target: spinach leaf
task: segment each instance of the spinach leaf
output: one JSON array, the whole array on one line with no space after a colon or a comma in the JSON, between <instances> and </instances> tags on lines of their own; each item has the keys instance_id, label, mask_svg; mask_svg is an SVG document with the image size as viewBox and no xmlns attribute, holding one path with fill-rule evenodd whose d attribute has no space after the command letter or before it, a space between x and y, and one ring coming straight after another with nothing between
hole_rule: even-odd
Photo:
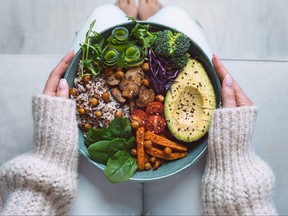
<instances>
[{"instance_id":1,"label":"spinach leaf","mask_svg":"<svg viewBox=\"0 0 288 216\"><path fill-rule=\"evenodd\" d=\"M132 148L134 146L135 142L136 141L134 137L132 137L128 140L124 138L116 138L111 141L110 144L113 148L115 148L119 150L123 150Z\"/></svg>"},{"instance_id":2,"label":"spinach leaf","mask_svg":"<svg viewBox=\"0 0 288 216\"><path fill-rule=\"evenodd\" d=\"M110 144L111 141L109 140L102 140L104 141L99 141L93 144L88 147L88 152L92 160L94 160L102 164L106 164L109 158L114 155L117 151L117 149L113 148Z\"/></svg>"},{"instance_id":3,"label":"spinach leaf","mask_svg":"<svg viewBox=\"0 0 288 216\"><path fill-rule=\"evenodd\" d=\"M116 118L112 120L108 127L109 132L115 137L130 137L132 134L132 130L131 128L129 119L127 117L124 117L120 118ZM126 129L127 127L131 129ZM122 132L126 131L125 132L125 133Z\"/></svg>"},{"instance_id":4,"label":"spinach leaf","mask_svg":"<svg viewBox=\"0 0 288 216\"><path fill-rule=\"evenodd\" d=\"M132 133L132 128L130 125L126 127L123 131L121 135L121 137L127 138L131 137Z\"/></svg>"},{"instance_id":5,"label":"spinach leaf","mask_svg":"<svg viewBox=\"0 0 288 216\"><path fill-rule=\"evenodd\" d=\"M108 160L107 165L104 172L105 176L110 182L114 183L118 183L126 181L131 177L132 177L135 172L137 169L137 165L136 160L132 157L128 151L124 150L120 150L115 154Z\"/></svg>"},{"instance_id":6,"label":"spinach leaf","mask_svg":"<svg viewBox=\"0 0 288 216\"><path fill-rule=\"evenodd\" d=\"M112 138L112 136L108 129L108 128L92 128L88 131L87 136L84 142L87 147L89 147L89 145L98 141L105 140L111 140Z\"/></svg>"},{"instance_id":7,"label":"spinach leaf","mask_svg":"<svg viewBox=\"0 0 288 216\"><path fill-rule=\"evenodd\" d=\"M104 172L105 175L108 180L114 183L119 183L128 180L134 174L137 169L137 164L134 158L130 155L129 150L131 148L135 145L136 140L132 133L132 129L131 127L129 118L125 117L117 118L113 119L107 128L93 128L88 131L87 136L85 140L85 145L87 146L89 155L91 159L99 163L106 165Z\"/></svg>"}]
</instances>

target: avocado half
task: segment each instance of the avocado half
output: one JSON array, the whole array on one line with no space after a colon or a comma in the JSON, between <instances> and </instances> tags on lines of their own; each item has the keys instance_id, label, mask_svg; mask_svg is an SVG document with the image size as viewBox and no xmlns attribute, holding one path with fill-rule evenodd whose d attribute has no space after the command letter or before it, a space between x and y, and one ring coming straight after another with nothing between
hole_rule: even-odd
<instances>
[{"instance_id":1,"label":"avocado half","mask_svg":"<svg viewBox=\"0 0 288 216\"><path fill-rule=\"evenodd\" d=\"M164 113L168 128L174 137L179 140L185 142L192 142L197 140L204 136L209 129L212 117L212 113L216 106L216 99L212 84L202 64L194 59L189 59L187 64L178 75L166 94L164 105Z\"/></svg>"}]
</instances>

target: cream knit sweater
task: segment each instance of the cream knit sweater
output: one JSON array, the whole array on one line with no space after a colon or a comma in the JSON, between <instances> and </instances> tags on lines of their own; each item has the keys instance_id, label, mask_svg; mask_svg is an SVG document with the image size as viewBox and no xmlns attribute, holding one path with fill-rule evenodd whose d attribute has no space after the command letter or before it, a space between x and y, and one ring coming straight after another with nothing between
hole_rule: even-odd
<instances>
[{"instance_id":1,"label":"cream knit sweater","mask_svg":"<svg viewBox=\"0 0 288 216\"><path fill-rule=\"evenodd\" d=\"M65 215L69 210L76 192L77 178L77 165L78 151L77 147L78 137L75 110L75 103L71 100L53 97L43 96L34 96L32 103L34 126L34 138L35 150L29 154L22 155L8 162L1 167L0 174L0 209L1 214L6 215Z\"/></svg>"},{"instance_id":2,"label":"cream knit sweater","mask_svg":"<svg viewBox=\"0 0 288 216\"><path fill-rule=\"evenodd\" d=\"M204 175L202 179L202 197L205 215L276 215L277 213L272 203L271 199L272 189L274 181L273 173L266 163L261 160L252 150L250 144L252 135L252 131L255 123L257 111L257 107L241 107L237 108L225 108L214 111L212 122L209 133L207 162Z\"/></svg>"},{"instance_id":3,"label":"cream knit sweater","mask_svg":"<svg viewBox=\"0 0 288 216\"><path fill-rule=\"evenodd\" d=\"M76 192L77 164L77 126L75 116L75 106L74 101L41 95L33 98L34 135L35 149L32 153L20 156L4 164L0 170L0 212L5 215L65 215L69 210ZM208 149L208 161L202 181L202 195L205 215L274 215L276 211L270 202L274 177L269 167L254 154L250 147L250 142L257 111L255 107L244 107L231 109L220 109L215 111L210 129Z\"/></svg>"}]
</instances>

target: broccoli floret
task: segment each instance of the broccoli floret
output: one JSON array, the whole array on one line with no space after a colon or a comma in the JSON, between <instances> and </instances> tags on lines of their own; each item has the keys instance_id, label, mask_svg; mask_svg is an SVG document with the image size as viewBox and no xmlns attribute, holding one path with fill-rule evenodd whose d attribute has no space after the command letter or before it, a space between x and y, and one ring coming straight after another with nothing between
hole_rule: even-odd
<instances>
[{"instance_id":1,"label":"broccoli floret","mask_svg":"<svg viewBox=\"0 0 288 216\"><path fill-rule=\"evenodd\" d=\"M181 69L185 67L189 59L190 55L187 53L182 54L184 55L176 56L172 56L172 57L168 59L168 62L176 69Z\"/></svg>"},{"instance_id":2,"label":"broccoli floret","mask_svg":"<svg viewBox=\"0 0 288 216\"><path fill-rule=\"evenodd\" d=\"M169 53L172 53L172 48L170 42L169 44L170 39L173 35L171 31L167 30L166 30L159 32L157 35L157 37L154 43L154 51L157 56L162 57L166 57L172 55Z\"/></svg>"},{"instance_id":3,"label":"broccoli floret","mask_svg":"<svg viewBox=\"0 0 288 216\"><path fill-rule=\"evenodd\" d=\"M178 33L173 37L174 39L174 53L171 55L176 56L180 56L185 54L189 49L190 45L190 41L188 37L182 33Z\"/></svg>"},{"instance_id":4,"label":"broccoli floret","mask_svg":"<svg viewBox=\"0 0 288 216\"><path fill-rule=\"evenodd\" d=\"M187 52L190 46L190 42L188 37L182 33L174 33L169 30L166 30L159 32L156 39L154 43L154 51L157 56L164 57L171 57L180 56Z\"/></svg>"},{"instance_id":5,"label":"broccoli floret","mask_svg":"<svg viewBox=\"0 0 288 216\"><path fill-rule=\"evenodd\" d=\"M166 30L159 32L155 41L153 45L153 50L157 57L158 56L166 59L171 66L176 69L180 69L186 66L189 56L188 52L190 45L190 41L188 37L182 33L178 32L179 33L173 33L173 32L169 30Z\"/></svg>"}]
</instances>

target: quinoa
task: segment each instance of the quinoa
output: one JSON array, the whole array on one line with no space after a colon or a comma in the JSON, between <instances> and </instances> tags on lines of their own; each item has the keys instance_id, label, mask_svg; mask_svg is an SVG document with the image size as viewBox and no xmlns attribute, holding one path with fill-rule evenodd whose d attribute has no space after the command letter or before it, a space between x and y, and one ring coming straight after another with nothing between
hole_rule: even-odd
<instances>
[{"instance_id":1,"label":"quinoa","mask_svg":"<svg viewBox=\"0 0 288 216\"><path fill-rule=\"evenodd\" d=\"M79 126L83 129L85 124L89 124L95 128L101 128L107 126L115 117L115 113L118 111L122 111L124 117L130 117L130 107L127 105L122 105L112 96L111 91L104 78L98 77L93 77L89 82L85 83L82 79L81 75L79 75L79 69L78 74L74 81L74 87L77 92L77 96L71 96L76 103L77 109L77 122ZM106 103L101 97L104 92L108 92L110 95L109 99ZM89 101L93 98L95 98L98 100L98 104L96 106L92 106ZM79 107L85 109L85 114L80 115L78 111ZM101 111L102 115L100 118L95 117L95 111Z\"/></svg>"}]
</instances>

